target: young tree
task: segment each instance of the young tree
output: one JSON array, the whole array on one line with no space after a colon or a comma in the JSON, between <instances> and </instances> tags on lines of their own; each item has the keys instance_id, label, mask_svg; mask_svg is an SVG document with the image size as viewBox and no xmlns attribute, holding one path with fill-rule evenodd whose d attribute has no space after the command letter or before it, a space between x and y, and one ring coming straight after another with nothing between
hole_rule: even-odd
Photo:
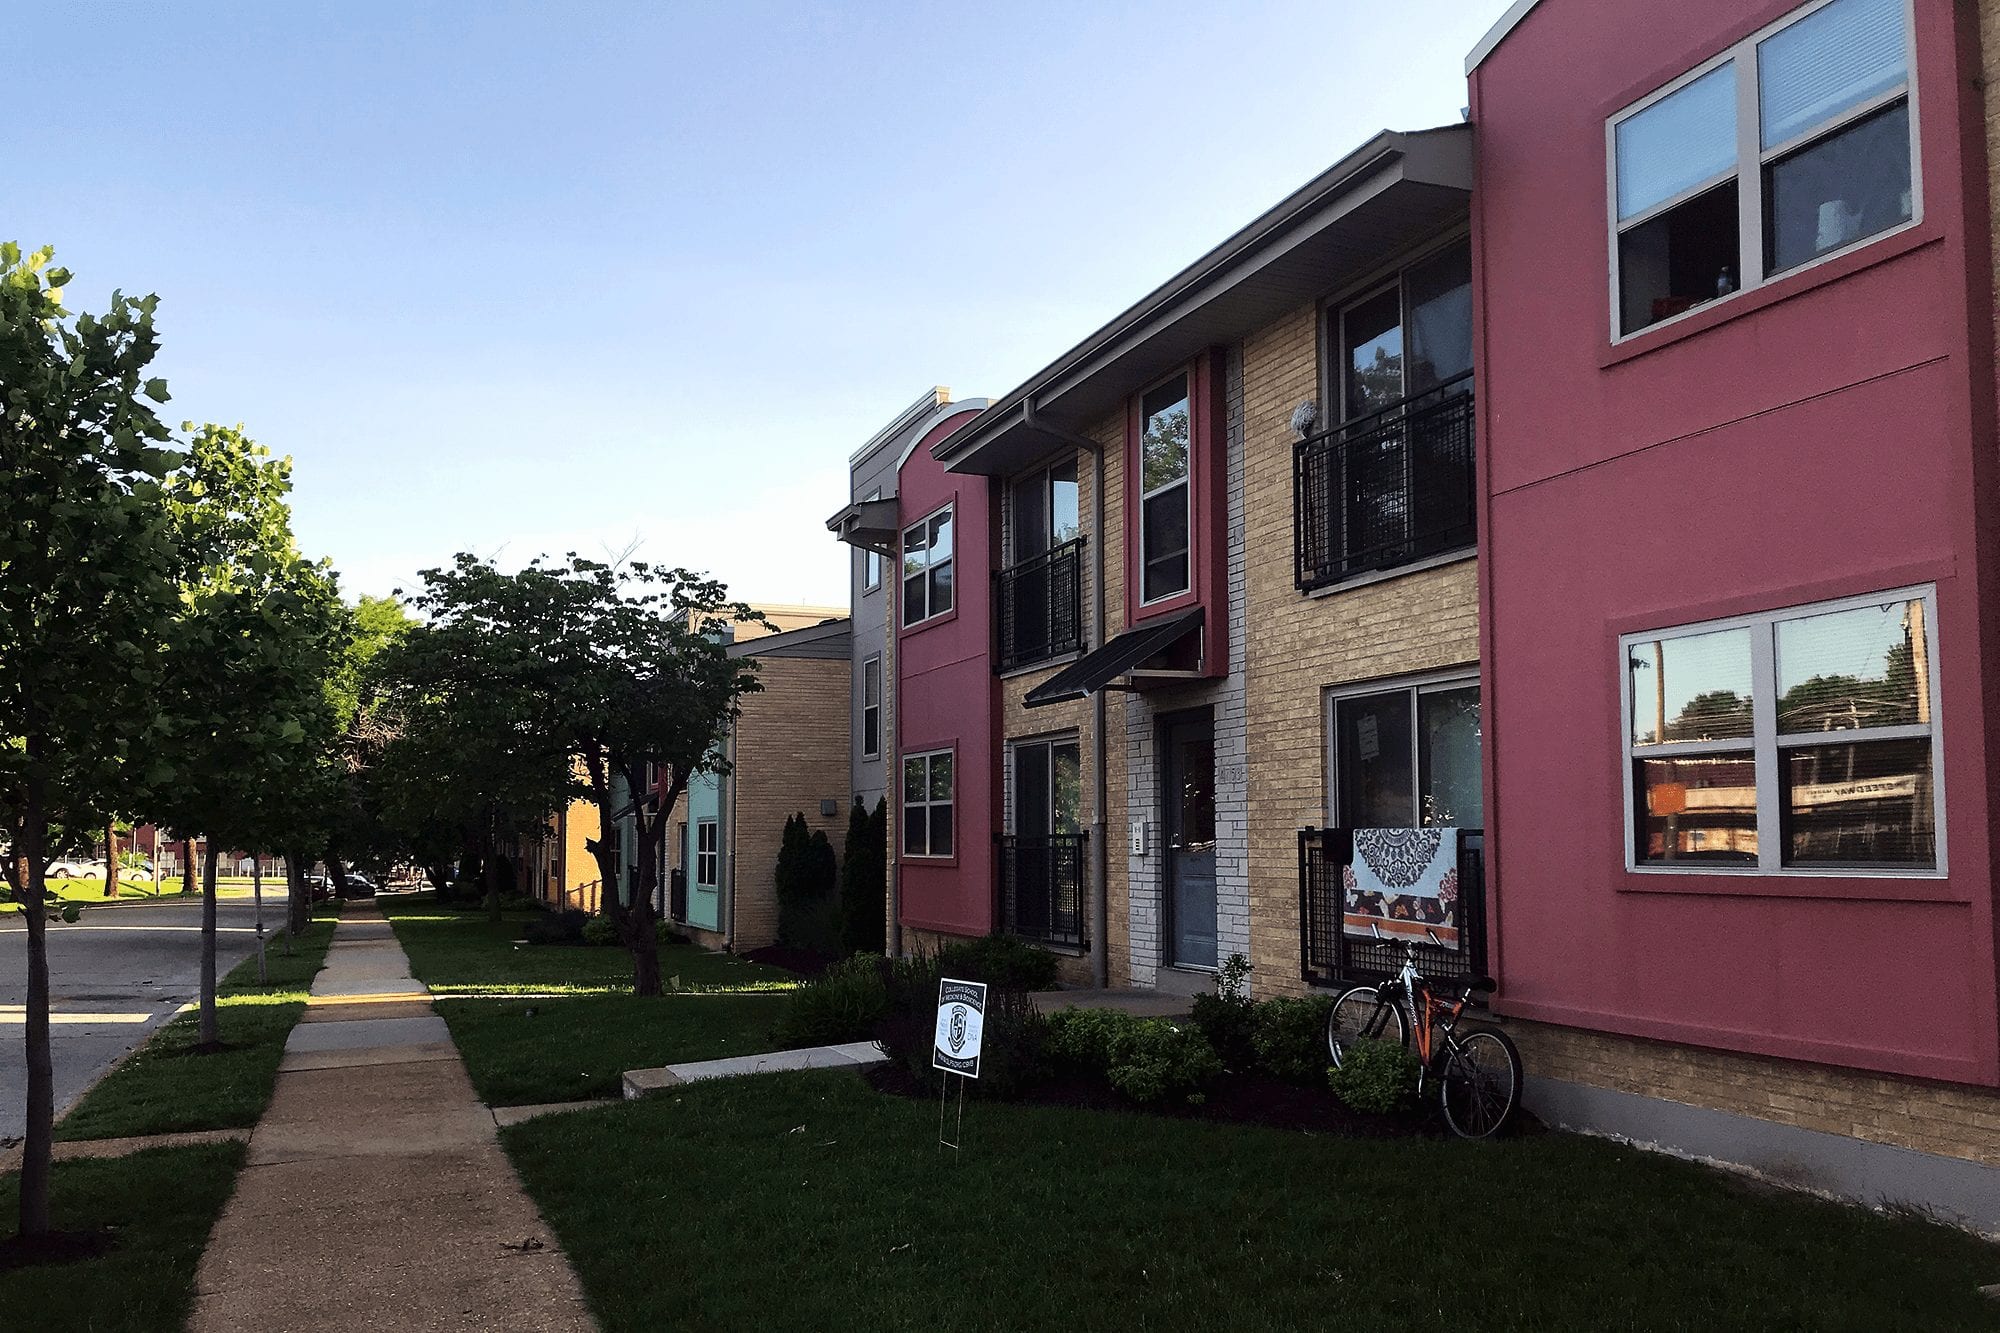
<instances>
[{"instance_id":1,"label":"young tree","mask_svg":"<svg viewBox=\"0 0 2000 1333\"><path fill-rule=\"evenodd\" d=\"M722 583L636 561L614 566L571 554L558 564L538 560L514 574L503 574L488 562L461 553L449 569L425 570L426 591L415 600L436 629L473 642L491 672L525 695L515 726L557 742L574 759L606 828L630 820L637 871L623 893L607 891L603 903L633 957L636 994L660 993L655 893L666 821L695 773L719 771L724 762L717 743L738 711L740 697L757 689L754 659L730 657L722 629L733 622L761 622L750 607L729 602ZM591 845L606 889L621 880L612 839L600 838Z\"/></svg>"},{"instance_id":2,"label":"young tree","mask_svg":"<svg viewBox=\"0 0 2000 1333\"><path fill-rule=\"evenodd\" d=\"M348 626L331 571L300 555L290 529L290 466L234 428L210 425L193 432L185 465L168 478L165 503L176 537L181 608L168 630L168 686L164 703L171 748L181 765L176 781L156 797L156 815L179 828L200 828L212 848L203 872L200 1038L204 1050L220 1043L215 998L216 846L261 850L285 844L290 824L307 816L311 789L336 738L328 683L343 650Z\"/></svg>"},{"instance_id":3,"label":"young tree","mask_svg":"<svg viewBox=\"0 0 2000 1333\"><path fill-rule=\"evenodd\" d=\"M881 954L885 948L886 896L886 802L879 802L873 813L857 800L851 811L841 862L840 879L840 946L845 953Z\"/></svg>"},{"instance_id":4,"label":"young tree","mask_svg":"<svg viewBox=\"0 0 2000 1333\"><path fill-rule=\"evenodd\" d=\"M53 1100L46 931L50 912L44 877L50 857L93 836L114 807L130 809L144 788L171 778L153 732L158 629L174 609L174 588L157 482L173 465L166 429L148 403L167 400L165 384L145 376L156 351L153 296L134 301L115 293L104 315L70 315L60 304L68 273L52 266L49 249L27 255L9 242L0 246L0 504L0 820L4 820L6 880L24 909L28 962L25 1024L28 1112L20 1186L20 1232L29 1238L47 1232Z\"/></svg>"}]
</instances>

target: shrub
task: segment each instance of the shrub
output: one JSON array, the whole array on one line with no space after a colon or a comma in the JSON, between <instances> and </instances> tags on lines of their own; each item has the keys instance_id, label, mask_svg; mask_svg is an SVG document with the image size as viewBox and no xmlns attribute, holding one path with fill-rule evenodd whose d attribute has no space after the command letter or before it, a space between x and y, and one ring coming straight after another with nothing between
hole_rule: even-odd
<instances>
[{"instance_id":1,"label":"shrub","mask_svg":"<svg viewBox=\"0 0 2000 1333\"><path fill-rule=\"evenodd\" d=\"M1222 1061L1201 1031L1192 1026L1180 1027L1164 1019L1143 1019L1120 1012L1071 1008L1059 1012L1048 1020L1046 1045L1050 1059L1074 1071L1102 1077L1117 1091L1137 1102L1151 1102L1178 1095L1195 1104L1203 1099L1202 1084L1224 1071Z\"/></svg>"},{"instance_id":2,"label":"shrub","mask_svg":"<svg viewBox=\"0 0 2000 1333\"><path fill-rule=\"evenodd\" d=\"M1302 998L1277 998L1256 1006L1253 1040L1258 1067L1275 1078L1305 1086L1317 1085L1328 1066L1329 1053L1326 1044L1326 1026L1331 1007L1331 999L1321 996Z\"/></svg>"},{"instance_id":3,"label":"shrub","mask_svg":"<svg viewBox=\"0 0 2000 1333\"><path fill-rule=\"evenodd\" d=\"M1011 1097L1046 1076L1047 1070L1046 1038L1048 1024L1021 992L989 990L982 1037L981 1075L968 1091L976 1096ZM934 982L918 1008L897 1007L877 1027L874 1034L891 1058L899 1062L921 1084L935 1090L942 1075L932 1064L937 994Z\"/></svg>"},{"instance_id":4,"label":"shrub","mask_svg":"<svg viewBox=\"0 0 2000 1333\"><path fill-rule=\"evenodd\" d=\"M830 842L823 832L811 831L803 813L796 813L786 820L774 877L779 909L778 944L826 954L836 952L836 941L833 917L836 909L835 892L839 866Z\"/></svg>"},{"instance_id":5,"label":"shrub","mask_svg":"<svg viewBox=\"0 0 2000 1333\"><path fill-rule=\"evenodd\" d=\"M1192 1026L1178 1027L1163 1019L1136 1020L1113 1042L1112 1061L1106 1075L1113 1088L1141 1104L1177 1096L1194 1105L1206 1099L1201 1087L1210 1079L1223 1072L1222 1062L1201 1032Z\"/></svg>"},{"instance_id":6,"label":"shrub","mask_svg":"<svg viewBox=\"0 0 2000 1333\"><path fill-rule=\"evenodd\" d=\"M1327 1070L1328 1083L1337 1096L1352 1109L1366 1113L1385 1114L1404 1108L1413 1100L1419 1067L1416 1057L1396 1043L1381 1041L1361 1041L1348 1047L1342 1064Z\"/></svg>"},{"instance_id":7,"label":"shrub","mask_svg":"<svg viewBox=\"0 0 2000 1333\"><path fill-rule=\"evenodd\" d=\"M1252 966L1242 954L1231 954L1218 973L1216 993L1197 995L1193 1001L1191 1018L1227 1067L1241 1071L1256 1063L1254 1036L1257 1024L1257 1008L1247 997L1247 978Z\"/></svg>"},{"instance_id":8,"label":"shrub","mask_svg":"<svg viewBox=\"0 0 2000 1333\"><path fill-rule=\"evenodd\" d=\"M939 950L936 960L940 975L985 983L994 990L1019 993L1049 990L1055 986L1058 961L1053 953L1013 936L996 934L952 943Z\"/></svg>"},{"instance_id":9,"label":"shrub","mask_svg":"<svg viewBox=\"0 0 2000 1333\"><path fill-rule=\"evenodd\" d=\"M889 993L884 976L886 959L859 955L828 968L825 973L794 991L779 1026L778 1038L784 1049L866 1040L889 1013Z\"/></svg>"},{"instance_id":10,"label":"shrub","mask_svg":"<svg viewBox=\"0 0 2000 1333\"><path fill-rule=\"evenodd\" d=\"M600 947L613 945L619 942L617 927L609 917L600 915L591 917L583 924L580 934L581 942L587 946Z\"/></svg>"},{"instance_id":11,"label":"shrub","mask_svg":"<svg viewBox=\"0 0 2000 1333\"><path fill-rule=\"evenodd\" d=\"M879 801L872 815L858 800L851 811L841 862L838 929L841 948L854 953L880 953L885 945L887 858L886 841L886 801Z\"/></svg>"},{"instance_id":12,"label":"shrub","mask_svg":"<svg viewBox=\"0 0 2000 1333\"><path fill-rule=\"evenodd\" d=\"M690 937L682 933L679 927L671 921L662 920L657 922L655 928L657 941L661 946L676 947L692 947L695 943Z\"/></svg>"},{"instance_id":13,"label":"shrub","mask_svg":"<svg viewBox=\"0 0 2000 1333\"><path fill-rule=\"evenodd\" d=\"M590 919L587 913L576 909L565 909L544 913L528 921L524 928L524 936L531 944L557 944L572 945L581 943L585 926Z\"/></svg>"}]
</instances>

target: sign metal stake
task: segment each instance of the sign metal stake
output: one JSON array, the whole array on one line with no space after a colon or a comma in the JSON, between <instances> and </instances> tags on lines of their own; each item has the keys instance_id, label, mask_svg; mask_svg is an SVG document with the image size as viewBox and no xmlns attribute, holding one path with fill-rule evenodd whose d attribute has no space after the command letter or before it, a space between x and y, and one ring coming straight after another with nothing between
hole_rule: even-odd
<instances>
[{"instance_id":1,"label":"sign metal stake","mask_svg":"<svg viewBox=\"0 0 2000 1333\"><path fill-rule=\"evenodd\" d=\"M946 1147L958 1152L962 1146L965 1093L968 1080L979 1078L987 988L983 983L941 978L934 1038L933 1068L941 1071L938 1141L940 1155ZM955 1074L958 1090L956 1121L951 1138L946 1138L946 1121L952 1081Z\"/></svg>"}]
</instances>

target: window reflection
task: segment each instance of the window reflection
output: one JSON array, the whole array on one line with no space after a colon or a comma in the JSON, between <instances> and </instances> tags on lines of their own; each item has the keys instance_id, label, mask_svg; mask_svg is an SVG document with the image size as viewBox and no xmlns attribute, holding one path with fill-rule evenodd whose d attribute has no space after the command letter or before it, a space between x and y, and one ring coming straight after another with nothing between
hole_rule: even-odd
<instances>
[{"instance_id":1,"label":"window reflection","mask_svg":"<svg viewBox=\"0 0 2000 1333\"><path fill-rule=\"evenodd\" d=\"M1780 735L1931 723L1929 642L1922 601L1903 601L1781 622L1777 628L1778 685L1777 722Z\"/></svg>"},{"instance_id":2,"label":"window reflection","mask_svg":"<svg viewBox=\"0 0 2000 1333\"><path fill-rule=\"evenodd\" d=\"M1635 825L1638 831L1637 859L1643 863L1707 863L1756 864L1758 852L1755 758L1747 751L1720 755L1639 759L1634 766Z\"/></svg>"},{"instance_id":3,"label":"window reflection","mask_svg":"<svg viewBox=\"0 0 2000 1333\"><path fill-rule=\"evenodd\" d=\"M1791 865L1875 865L1899 867L1931 867L1937 862L1930 739L1920 738L1852 742L1785 749L1781 766L1787 861Z\"/></svg>"},{"instance_id":4,"label":"window reflection","mask_svg":"<svg viewBox=\"0 0 2000 1333\"><path fill-rule=\"evenodd\" d=\"M1647 745L1665 742L1747 738L1752 734L1751 644L1748 630L1736 629L1631 644L1627 666L1630 685L1632 744Z\"/></svg>"}]
</instances>

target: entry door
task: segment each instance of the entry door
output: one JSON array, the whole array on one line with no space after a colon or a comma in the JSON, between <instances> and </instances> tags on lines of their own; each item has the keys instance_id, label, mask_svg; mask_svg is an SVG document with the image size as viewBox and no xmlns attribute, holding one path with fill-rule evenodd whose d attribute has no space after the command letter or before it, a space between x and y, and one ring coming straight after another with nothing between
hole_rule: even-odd
<instances>
[{"instance_id":1,"label":"entry door","mask_svg":"<svg viewBox=\"0 0 2000 1333\"><path fill-rule=\"evenodd\" d=\"M1218 964L1216 886L1213 723L1207 711L1167 721L1164 730L1166 764L1162 797L1167 858L1167 899L1171 964L1212 969Z\"/></svg>"}]
</instances>

